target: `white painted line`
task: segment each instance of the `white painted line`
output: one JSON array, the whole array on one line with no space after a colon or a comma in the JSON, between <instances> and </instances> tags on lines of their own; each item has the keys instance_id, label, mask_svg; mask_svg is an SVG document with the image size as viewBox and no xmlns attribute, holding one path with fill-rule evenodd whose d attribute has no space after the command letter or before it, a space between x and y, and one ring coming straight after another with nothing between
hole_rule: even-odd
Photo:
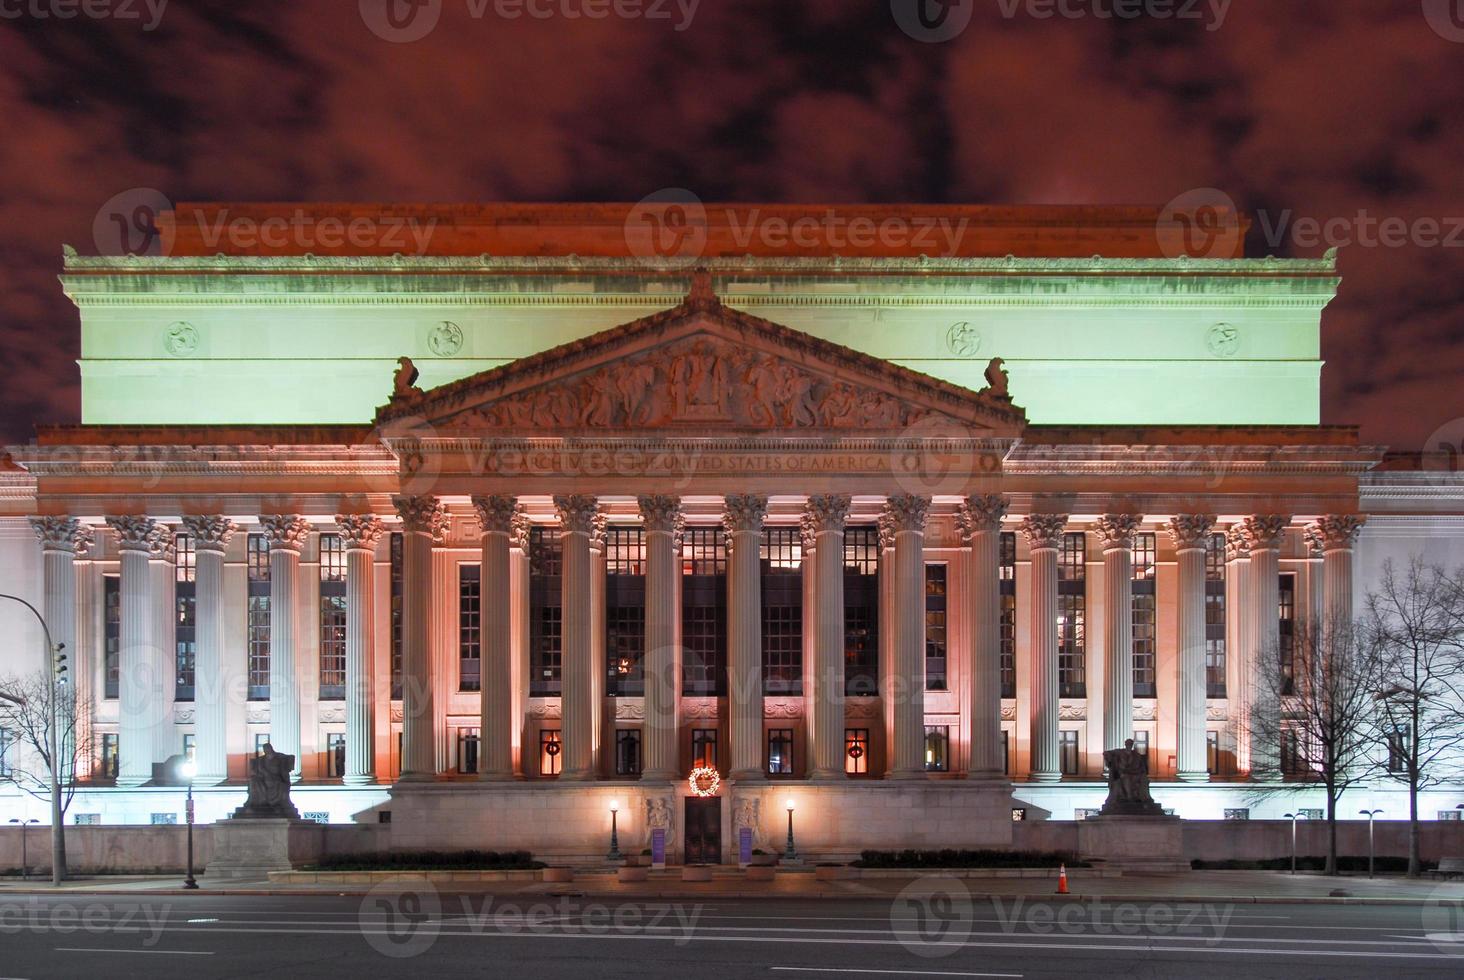
<instances>
[{"instance_id":1,"label":"white painted line","mask_svg":"<svg viewBox=\"0 0 1464 980\"><path fill-rule=\"evenodd\" d=\"M910 976L949 976L972 977L1022 978L1023 974L961 972L953 971L926 971L838 968L776 967L770 967L772 971L789 972L875 974Z\"/></svg>"},{"instance_id":2,"label":"white painted line","mask_svg":"<svg viewBox=\"0 0 1464 980\"><path fill-rule=\"evenodd\" d=\"M199 951L110 948L98 948L78 947L74 948L56 947L54 951L97 953L125 953L167 955L215 955L213 951Z\"/></svg>"}]
</instances>

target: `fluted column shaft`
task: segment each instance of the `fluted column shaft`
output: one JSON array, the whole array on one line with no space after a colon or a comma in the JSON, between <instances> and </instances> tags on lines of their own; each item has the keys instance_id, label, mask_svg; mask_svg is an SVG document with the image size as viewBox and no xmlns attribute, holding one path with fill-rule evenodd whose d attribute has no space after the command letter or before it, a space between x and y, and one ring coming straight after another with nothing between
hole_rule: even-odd
<instances>
[{"instance_id":1,"label":"fluted column shaft","mask_svg":"<svg viewBox=\"0 0 1464 980\"><path fill-rule=\"evenodd\" d=\"M805 622L812 621L814 632L810 662L804 665L805 698L810 708L810 778L828 780L845 778L843 759L844 731L844 589L843 574L844 528L851 502L848 495L820 495L809 498L803 518L804 535L813 542L813 610L805 610Z\"/></svg>"},{"instance_id":2,"label":"fluted column shaft","mask_svg":"<svg viewBox=\"0 0 1464 980\"><path fill-rule=\"evenodd\" d=\"M1354 600L1353 556L1355 542L1365 519L1359 515L1330 515L1322 518L1309 527L1310 534L1321 546L1323 554L1323 592L1321 629L1328 635L1348 630L1352 626Z\"/></svg>"},{"instance_id":3,"label":"fluted column shaft","mask_svg":"<svg viewBox=\"0 0 1464 980\"><path fill-rule=\"evenodd\" d=\"M270 589L270 724L269 737L275 751L295 757L294 778L298 779L302 770L300 727L300 699L297 651L300 644L298 616L298 594L300 553L311 526L302 517L286 515L267 515L260 518L269 540Z\"/></svg>"},{"instance_id":4,"label":"fluted column shaft","mask_svg":"<svg viewBox=\"0 0 1464 980\"><path fill-rule=\"evenodd\" d=\"M1285 528L1290 518L1276 515L1248 517L1239 526L1250 552L1247 623L1249 629L1246 709L1251 709L1257 689L1264 690L1274 683L1270 678L1264 678L1260 671L1277 671L1279 667L1280 636L1279 631L1279 553ZM1252 741L1248 749L1253 756L1256 749ZM1249 725L1249 716L1243 718L1243 724ZM1277 747L1269 746L1266 750L1274 752Z\"/></svg>"},{"instance_id":5,"label":"fluted column shaft","mask_svg":"<svg viewBox=\"0 0 1464 980\"><path fill-rule=\"evenodd\" d=\"M925 732L924 717L925 673L925 591L924 532L930 504L930 498L901 494L888 498L882 519L893 539L892 613L894 622L891 654L897 679L894 707L889 772L891 778L925 778Z\"/></svg>"},{"instance_id":6,"label":"fluted column shaft","mask_svg":"<svg viewBox=\"0 0 1464 980\"><path fill-rule=\"evenodd\" d=\"M1022 528L1029 542L1031 562L1031 668L1030 672L1031 716L1029 778L1036 782L1055 782L1061 779L1058 739L1059 724L1058 627L1058 581L1057 556L1066 519L1066 515L1031 515L1024 522Z\"/></svg>"},{"instance_id":7,"label":"fluted column shaft","mask_svg":"<svg viewBox=\"0 0 1464 980\"><path fill-rule=\"evenodd\" d=\"M958 526L969 543L969 582L967 600L969 625L968 673L970 677L970 758L968 773L969 779L1005 779L1001 743L1000 584L1000 522L1009 505L1005 497L993 494L973 496L963 503L957 515Z\"/></svg>"},{"instance_id":8,"label":"fluted column shaft","mask_svg":"<svg viewBox=\"0 0 1464 980\"><path fill-rule=\"evenodd\" d=\"M433 541L446 529L446 512L436 497L394 497L394 503L403 525L402 697L403 725L401 781L407 782L432 780L436 776L437 757L434 727L435 710L430 642L431 610L433 591Z\"/></svg>"},{"instance_id":9,"label":"fluted column shaft","mask_svg":"<svg viewBox=\"0 0 1464 980\"><path fill-rule=\"evenodd\" d=\"M1227 625L1227 715L1236 771L1242 773L1250 772L1250 708L1252 693L1254 654L1250 646L1252 639L1250 624L1251 614L1250 553L1237 524L1227 531L1226 601Z\"/></svg>"},{"instance_id":10,"label":"fluted column shaft","mask_svg":"<svg viewBox=\"0 0 1464 980\"><path fill-rule=\"evenodd\" d=\"M234 523L223 517L184 517L185 528L194 541L195 553L195 783L203 786L219 784L227 779L227 708L229 691L225 675L224 582L225 551L236 530Z\"/></svg>"},{"instance_id":11,"label":"fluted column shaft","mask_svg":"<svg viewBox=\"0 0 1464 980\"><path fill-rule=\"evenodd\" d=\"M766 496L734 495L725 498L724 528L728 552L728 663L731 760L730 776L735 779L745 781L765 778L763 762L763 721L761 623L761 537L768 504Z\"/></svg>"},{"instance_id":12,"label":"fluted column shaft","mask_svg":"<svg viewBox=\"0 0 1464 980\"><path fill-rule=\"evenodd\" d=\"M481 530L480 610L481 702L480 735L480 778L487 780L514 779L513 750L515 720L513 715L512 608L513 597L510 548L515 522L524 510L515 497L508 496L474 497Z\"/></svg>"},{"instance_id":13,"label":"fluted column shaft","mask_svg":"<svg viewBox=\"0 0 1464 980\"><path fill-rule=\"evenodd\" d=\"M1093 526L1100 539L1103 554L1105 649L1104 749L1122 748L1126 740L1132 737L1134 691L1133 678L1133 629L1132 548L1140 519L1134 515L1105 515Z\"/></svg>"},{"instance_id":14,"label":"fluted column shaft","mask_svg":"<svg viewBox=\"0 0 1464 980\"><path fill-rule=\"evenodd\" d=\"M385 529L380 519L370 515L341 515L336 518L346 551L345 717L346 723L343 781L346 785L365 785L374 781L374 729L372 711L374 692L372 660L374 630L375 546Z\"/></svg>"},{"instance_id":15,"label":"fluted column shaft","mask_svg":"<svg viewBox=\"0 0 1464 980\"><path fill-rule=\"evenodd\" d=\"M152 762L160 765L183 750L174 720L174 708L177 689L176 602L176 545L173 529L161 524L154 540L149 572L153 577L152 609L155 618L154 637L154 664L150 674L150 698L158 707L152 730Z\"/></svg>"},{"instance_id":16,"label":"fluted column shaft","mask_svg":"<svg viewBox=\"0 0 1464 980\"><path fill-rule=\"evenodd\" d=\"M108 518L108 524L118 533L120 557L119 685L119 737L117 786L134 788L151 780L153 718L160 707L149 701L150 675L154 665L153 644L155 621L152 600L150 555L157 524L145 517Z\"/></svg>"},{"instance_id":17,"label":"fluted column shaft","mask_svg":"<svg viewBox=\"0 0 1464 980\"><path fill-rule=\"evenodd\" d=\"M78 552L84 553L90 538L90 531L71 517L40 517L30 520L41 544L43 561L43 586L42 611L53 647L42 670L55 671L54 657L59 652L66 656L69 665L66 675L56 683L76 684L81 693L85 667L81 657L77 640L77 584L75 562ZM75 758L72 745L62 746L63 780L71 776L70 760ZM79 731L88 726L89 719L77 718L75 728Z\"/></svg>"},{"instance_id":18,"label":"fluted column shaft","mask_svg":"<svg viewBox=\"0 0 1464 980\"><path fill-rule=\"evenodd\" d=\"M677 777L677 728L679 691L680 659L676 641L678 613L676 577L680 574L677 552L678 528L681 517L679 498L665 496L643 496L638 500L646 535L645 677L644 778L648 780L671 780Z\"/></svg>"},{"instance_id":19,"label":"fluted column shaft","mask_svg":"<svg viewBox=\"0 0 1464 980\"><path fill-rule=\"evenodd\" d=\"M1176 606L1178 657L1177 777L1185 782L1204 782L1209 780L1206 753L1206 707L1207 695L1205 658L1206 638L1205 616L1206 558L1205 545L1214 522L1213 515L1179 515L1170 522L1169 530L1176 548L1178 594Z\"/></svg>"},{"instance_id":20,"label":"fluted column shaft","mask_svg":"<svg viewBox=\"0 0 1464 980\"><path fill-rule=\"evenodd\" d=\"M561 524L562 563L561 568L562 601L561 652L561 738L563 755L560 779L587 780L595 778L592 655L591 567L590 538L594 531L599 509L595 498L582 495L554 497Z\"/></svg>"}]
</instances>

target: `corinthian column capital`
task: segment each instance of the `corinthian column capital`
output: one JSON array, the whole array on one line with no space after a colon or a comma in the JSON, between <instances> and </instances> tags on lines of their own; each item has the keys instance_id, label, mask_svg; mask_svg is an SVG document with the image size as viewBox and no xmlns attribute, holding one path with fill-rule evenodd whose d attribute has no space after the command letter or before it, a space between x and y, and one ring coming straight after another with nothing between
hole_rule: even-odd
<instances>
[{"instance_id":1,"label":"corinthian column capital","mask_svg":"<svg viewBox=\"0 0 1464 980\"><path fill-rule=\"evenodd\" d=\"M400 496L392 498L392 502L403 524L404 530L408 533L424 533L430 535L435 541L439 541L445 537L450 521L445 507L437 497L429 496Z\"/></svg>"},{"instance_id":2,"label":"corinthian column capital","mask_svg":"<svg viewBox=\"0 0 1464 980\"><path fill-rule=\"evenodd\" d=\"M848 494L825 494L811 496L807 500L803 514L807 527L807 532L815 536L820 533L830 531L843 531L852 502Z\"/></svg>"},{"instance_id":3,"label":"corinthian column capital","mask_svg":"<svg viewBox=\"0 0 1464 980\"><path fill-rule=\"evenodd\" d=\"M1244 560L1250 558L1250 547L1239 524L1229 526L1226 532L1227 561L1234 560Z\"/></svg>"},{"instance_id":4,"label":"corinthian column capital","mask_svg":"<svg viewBox=\"0 0 1464 980\"><path fill-rule=\"evenodd\" d=\"M723 519L724 531L728 537L740 532L761 533L768 509L768 497L761 495L729 495L724 498L725 509Z\"/></svg>"},{"instance_id":5,"label":"corinthian column capital","mask_svg":"<svg viewBox=\"0 0 1464 980\"><path fill-rule=\"evenodd\" d=\"M645 531L649 533L665 533L678 534L684 522L680 497L665 495L642 495L637 498L638 505Z\"/></svg>"},{"instance_id":6,"label":"corinthian column capital","mask_svg":"<svg viewBox=\"0 0 1464 980\"><path fill-rule=\"evenodd\" d=\"M1010 502L1008 498L999 494L971 495L959 505L956 515L956 523L962 538L968 540L975 533L984 531L988 532L999 530L1001 521L1009 508Z\"/></svg>"},{"instance_id":7,"label":"corinthian column capital","mask_svg":"<svg viewBox=\"0 0 1464 980\"><path fill-rule=\"evenodd\" d=\"M310 524L304 517L297 515L261 515L260 523L269 541L270 550L279 550L300 551L311 528Z\"/></svg>"},{"instance_id":8,"label":"corinthian column capital","mask_svg":"<svg viewBox=\"0 0 1464 980\"><path fill-rule=\"evenodd\" d=\"M590 495L575 494L554 496L553 501L561 526L561 531L566 534L577 533L593 537L601 513L597 498Z\"/></svg>"},{"instance_id":9,"label":"corinthian column capital","mask_svg":"<svg viewBox=\"0 0 1464 980\"><path fill-rule=\"evenodd\" d=\"M91 528L74 518L63 516L39 516L30 518L30 524L44 550L70 553L74 555L84 554L92 540Z\"/></svg>"},{"instance_id":10,"label":"corinthian column capital","mask_svg":"<svg viewBox=\"0 0 1464 980\"><path fill-rule=\"evenodd\" d=\"M512 535L515 520L526 511L516 497L508 495L479 495L471 498L479 523L482 534L498 533L498 534Z\"/></svg>"},{"instance_id":11,"label":"corinthian column capital","mask_svg":"<svg viewBox=\"0 0 1464 980\"><path fill-rule=\"evenodd\" d=\"M1140 515L1126 514L1108 514L1100 517L1093 523L1093 530L1099 537L1102 550L1132 550L1134 543L1134 538L1142 519Z\"/></svg>"},{"instance_id":12,"label":"corinthian column capital","mask_svg":"<svg viewBox=\"0 0 1464 980\"><path fill-rule=\"evenodd\" d=\"M1177 550L1187 550L1205 547L1206 538L1210 535L1216 519L1215 515L1191 514L1187 515L1174 515L1165 526Z\"/></svg>"},{"instance_id":13,"label":"corinthian column capital","mask_svg":"<svg viewBox=\"0 0 1464 980\"><path fill-rule=\"evenodd\" d=\"M169 524L157 524L150 545L151 558L171 564L176 563L177 553L177 545L175 533Z\"/></svg>"},{"instance_id":14,"label":"corinthian column capital","mask_svg":"<svg viewBox=\"0 0 1464 980\"><path fill-rule=\"evenodd\" d=\"M336 515L336 522L341 538L348 549L372 550L385 531L385 524L375 515L365 514L347 515Z\"/></svg>"},{"instance_id":15,"label":"corinthian column capital","mask_svg":"<svg viewBox=\"0 0 1464 980\"><path fill-rule=\"evenodd\" d=\"M1054 549L1059 548L1069 515L1061 514L1030 514L1023 521L1019 528L1027 539L1031 549Z\"/></svg>"},{"instance_id":16,"label":"corinthian column capital","mask_svg":"<svg viewBox=\"0 0 1464 980\"><path fill-rule=\"evenodd\" d=\"M152 519L144 516L115 516L106 518L106 524L114 530L118 537L120 550L150 552L153 548L153 542L158 526Z\"/></svg>"},{"instance_id":17,"label":"corinthian column capital","mask_svg":"<svg viewBox=\"0 0 1464 980\"><path fill-rule=\"evenodd\" d=\"M1239 525L1247 546L1251 550L1279 548L1283 535L1290 521L1289 516L1277 515L1257 515L1245 518Z\"/></svg>"},{"instance_id":18,"label":"corinthian column capital","mask_svg":"<svg viewBox=\"0 0 1464 980\"><path fill-rule=\"evenodd\" d=\"M222 516L202 516L190 515L182 518L182 524L186 532L194 541L196 551L224 551L238 528L234 521Z\"/></svg>"},{"instance_id":19,"label":"corinthian column capital","mask_svg":"<svg viewBox=\"0 0 1464 980\"><path fill-rule=\"evenodd\" d=\"M896 494L888 497L882 513L893 533L907 531L924 532L928 520L932 498L908 494Z\"/></svg>"},{"instance_id":20,"label":"corinthian column capital","mask_svg":"<svg viewBox=\"0 0 1464 980\"><path fill-rule=\"evenodd\" d=\"M1352 548L1366 519L1363 515L1329 515L1322 517L1307 526L1308 535L1318 542L1322 550L1326 551Z\"/></svg>"}]
</instances>

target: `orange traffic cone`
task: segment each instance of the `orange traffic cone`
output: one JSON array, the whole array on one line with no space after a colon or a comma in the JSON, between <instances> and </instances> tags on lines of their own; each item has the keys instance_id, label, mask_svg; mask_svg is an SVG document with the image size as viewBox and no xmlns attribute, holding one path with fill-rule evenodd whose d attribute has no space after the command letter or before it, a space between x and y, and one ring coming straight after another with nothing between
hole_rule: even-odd
<instances>
[{"instance_id":1,"label":"orange traffic cone","mask_svg":"<svg viewBox=\"0 0 1464 980\"><path fill-rule=\"evenodd\" d=\"M1069 893L1068 883L1065 866L1065 863L1060 864L1058 881L1058 885L1056 894L1064 895Z\"/></svg>"}]
</instances>

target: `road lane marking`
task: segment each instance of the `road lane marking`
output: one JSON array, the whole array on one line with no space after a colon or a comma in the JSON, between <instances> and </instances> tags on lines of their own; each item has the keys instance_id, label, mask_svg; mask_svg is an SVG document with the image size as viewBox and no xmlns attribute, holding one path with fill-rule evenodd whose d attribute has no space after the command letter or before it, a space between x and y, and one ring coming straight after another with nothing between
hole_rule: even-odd
<instances>
[{"instance_id":1,"label":"road lane marking","mask_svg":"<svg viewBox=\"0 0 1464 980\"><path fill-rule=\"evenodd\" d=\"M832 973L872 974L911 976L948 976L1002 978L1023 978L1023 974L962 972L956 971L922 971L846 968L775 967L769 968L773 971L788 972Z\"/></svg>"},{"instance_id":2,"label":"road lane marking","mask_svg":"<svg viewBox=\"0 0 1464 980\"><path fill-rule=\"evenodd\" d=\"M159 955L216 955L213 951L162 950L154 949L97 948L84 947L56 947L55 951L97 953L125 953Z\"/></svg>"}]
</instances>

